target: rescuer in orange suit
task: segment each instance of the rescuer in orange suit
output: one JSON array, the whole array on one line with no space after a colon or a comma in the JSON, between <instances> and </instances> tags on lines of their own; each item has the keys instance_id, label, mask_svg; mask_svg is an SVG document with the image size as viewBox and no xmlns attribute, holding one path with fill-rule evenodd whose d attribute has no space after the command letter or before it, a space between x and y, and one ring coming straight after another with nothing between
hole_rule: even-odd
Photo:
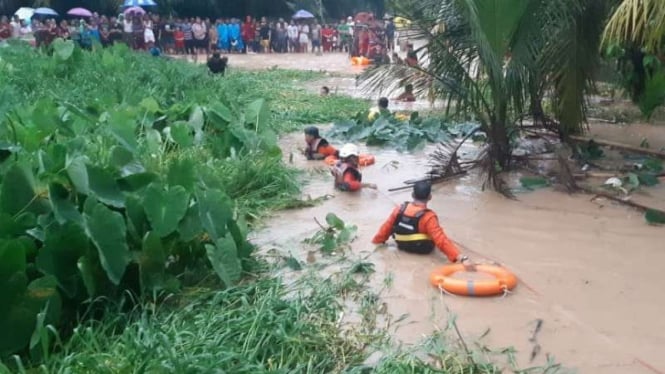
<instances>
[{"instance_id":1,"label":"rescuer in orange suit","mask_svg":"<svg viewBox=\"0 0 665 374\"><path fill-rule=\"evenodd\" d=\"M414 200L409 203L404 203L394 209L372 240L373 244L381 244L386 242L390 236L394 237L399 250L417 254L428 254L432 252L435 246L441 250L451 262L464 262L468 260L468 256L463 256L453 242L448 238L439 224L436 214L427 208L427 203L431 198L431 184L426 181L419 181L414 186L412 196Z\"/></svg>"}]
</instances>

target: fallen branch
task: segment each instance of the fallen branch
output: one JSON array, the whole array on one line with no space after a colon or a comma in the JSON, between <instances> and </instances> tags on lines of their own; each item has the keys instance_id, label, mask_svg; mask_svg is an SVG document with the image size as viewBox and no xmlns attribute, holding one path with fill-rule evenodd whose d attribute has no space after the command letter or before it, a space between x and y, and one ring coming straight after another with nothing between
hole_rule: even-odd
<instances>
[{"instance_id":1,"label":"fallen branch","mask_svg":"<svg viewBox=\"0 0 665 374\"><path fill-rule=\"evenodd\" d=\"M467 174L466 170L444 177L426 178L422 179L413 181L413 180L405 182L409 185L388 189L389 193L390 192L398 191L412 188L415 183L422 181L428 181L433 184L444 182L453 179L460 177Z\"/></svg>"},{"instance_id":2,"label":"fallen branch","mask_svg":"<svg viewBox=\"0 0 665 374\"><path fill-rule=\"evenodd\" d=\"M586 193L594 195L593 200L599 197L605 198L609 200L613 201L629 206L642 212L646 212L648 210L658 210L653 208L640 204L630 200L626 200L619 197L606 192L600 191L587 187L581 186L577 186L580 190Z\"/></svg>"},{"instance_id":3,"label":"fallen branch","mask_svg":"<svg viewBox=\"0 0 665 374\"><path fill-rule=\"evenodd\" d=\"M569 139L577 142L586 143L592 141L599 145L604 146L611 147L635 153L649 155L665 159L665 152L658 151L644 148L637 147L619 143L604 140L600 140L586 137L578 136L570 136Z\"/></svg>"}]
</instances>

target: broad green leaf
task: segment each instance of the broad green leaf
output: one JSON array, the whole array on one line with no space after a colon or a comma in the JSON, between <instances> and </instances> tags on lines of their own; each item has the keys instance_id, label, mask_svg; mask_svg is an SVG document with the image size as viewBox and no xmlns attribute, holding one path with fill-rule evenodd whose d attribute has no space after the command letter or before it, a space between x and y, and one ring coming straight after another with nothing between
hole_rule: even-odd
<instances>
[{"instance_id":1,"label":"broad green leaf","mask_svg":"<svg viewBox=\"0 0 665 374\"><path fill-rule=\"evenodd\" d=\"M99 167L91 165L87 165L87 171L90 190L94 193L99 200L105 204L118 208L124 207L125 203L125 198L118 185L113 175L108 171Z\"/></svg>"},{"instance_id":2,"label":"broad green leaf","mask_svg":"<svg viewBox=\"0 0 665 374\"><path fill-rule=\"evenodd\" d=\"M540 188L548 187L550 185L548 180L542 177L538 176L525 176L520 178L520 182L523 187L530 190L534 190Z\"/></svg>"},{"instance_id":3,"label":"broad green leaf","mask_svg":"<svg viewBox=\"0 0 665 374\"><path fill-rule=\"evenodd\" d=\"M135 161L133 153L127 149L123 147L117 146L113 146L111 149L111 153L109 163L116 168L120 169L134 161Z\"/></svg>"},{"instance_id":4,"label":"broad green leaf","mask_svg":"<svg viewBox=\"0 0 665 374\"><path fill-rule=\"evenodd\" d=\"M321 245L321 250L325 253L330 253L336 250L338 246L336 241L333 235L329 234L326 234L323 239Z\"/></svg>"},{"instance_id":5,"label":"broad green leaf","mask_svg":"<svg viewBox=\"0 0 665 374\"><path fill-rule=\"evenodd\" d=\"M509 44L531 0L473 0L464 2L476 8L470 12L477 11L477 21L472 19L471 24L482 29L482 37L487 40L497 59L502 59L508 50Z\"/></svg>"},{"instance_id":6,"label":"broad green leaf","mask_svg":"<svg viewBox=\"0 0 665 374\"><path fill-rule=\"evenodd\" d=\"M69 40L65 40L60 38L56 38L53 42L52 45L54 53L58 60L62 61L66 61L70 59L74 52L75 47L73 41Z\"/></svg>"},{"instance_id":7,"label":"broad green leaf","mask_svg":"<svg viewBox=\"0 0 665 374\"><path fill-rule=\"evenodd\" d=\"M66 169L67 173L72 183L75 187L78 193L86 195L90 194L89 182L87 168L84 157L75 157L68 159Z\"/></svg>"},{"instance_id":8,"label":"broad green leaf","mask_svg":"<svg viewBox=\"0 0 665 374\"><path fill-rule=\"evenodd\" d=\"M299 271L302 270L302 267L300 263L297 259L292 256L288 256L290 257L285 257L285 262L287 266L291 269L295 271Z\"/></svg>"},{"instance_id":9,"label":"broad green leaf","mask_svg":"<svg viewBox=\"0 0 665 374\"><path fill-rule=\"evenodd\" d=\"M29 213L25 213L16 218L6 213L0 213L0 239L9 239L17 237L25 234L27 230L34 228L36 225L34 218L34 214ZM31 220L26 220L27 217L31 217Z\"/></svg>"},{"instance_id":10,"label":"broad green leaf","mask_svg":"<svg viewBox=\"0 0 665 374\"><path fill-rule=\"evenodd\" d=\"M140 190L159 180L159 176L157 174L150 172L142 172L140 173L132 174L118 179L117 182L119 187L122 191L131 192L135 192Z\"/></svg>"},{"instance_id":11,"label":"broad green leaf","mask_svg":"<svg viewBox=\"0 0 665 374\"><path fill-rule=\"evenodd\" d=\"M231 202L228 196L220 190L208 190L197 193L197 200L199 208L199 215L204 228L211 238L215 241L219 240L225 237L227 232L227 223L233 216Z\"/></svg>"},{"instance_id":12,"label":"broad green leaf","mask_svg":"<svg viewBox=\"0 0 665 374\"><path fill-rule=\"evenodd\" d=\"M149 152L153 154L161 154L162 138L160 132L154 129L145 129L145 138L147 147Z\"/></svg>"},{"instance_id":13,"label":"broad green leaf","mask_svg":"<svg viewBox=\"0 0 665 374\"><path fill-rule=\"evenodd\" d=\"M83 223L83 219L75 204L70 199L69 191L63 186L59 184L53 183L48 186L49 198L55 218L61 225L69 221L80 225Z\"/></svg>"},{"instance_id":14,"label":"broad green leaf","mask_svg":"<svg viewBox=\"0 0 665 374\"><path fill-rule=\"evenodd\" d=\"M198 204L194 204L189 207L184 217L180 222L178 226L178 231L181 241L188 242L193 240L200 235L203 231L203 227L201 223L201 219L199 213L199 209Z\"/></svg>"},{"instance_id":15,"label":"broad green leaf","mask_svg":"<svg viewBox=\"0 0 665 374\"><path fill-rule=\"evenodd\" d=\"M213 104L208 108L206 112L210 125L217 130L225 131L228 125L228 124L235 121L234 116L230 109L223 104L219 102ZM192 121L190 119L190 125L193 125Z\"/></svg>"},{"instance_id":16,"label":"broad green leaf","mask_svg":"<svg viewBox=\"0 0 665 374\"><path fill-rule=\"evenodd\" d=\"M84 256L79 258L77 262L77 267L79 272L81 276L82 281L87 291L88 297L93 297L97 295L97 283L95 279L94 273L94 267L93 263L88 256Z\"/></svg>"},{"instance_id":17,"label":"broad green leaf","mask_svg":"<svg viewBox=\"0 0 665 374\"><path fill-rule=\"evenodd\" d=\"M245 119L247 124L252 124L255 130L260 131L268 127L270 119L270 112L267 104L265 100L261 98L250 103L247 107L245 115Z\"/></svg>"},{"instance_id":18,"label":"broad green leaf","mask_svg":"<svg viewBox=\"0 0 665 374\"><path fill-rule=\"evenodd\" d=\"M14 215L21 211L26 210L35 205L35 192L33 175L28 167L23 165L13 164L4 175L2 181L2 185L0 189L0 211L12 215Z\"/></svg>"},{"instance_id":19,"label":"broad green leaf","mask_svg":"<svg viewBox=\"0 0 665 374\"><path fill-rule=\"evenodd\" d=\"M343 229L345 225L343 220L342 220L337 216L333 213L328 213L326 216L326 221L328 225L338 230L339 230Z\"/></svg>"},{"instance_id":20,"label":"broad green leaf","mask_svg":"<svg viewBox=\"0 0 665 374\"><path fill-rule=\"evenodd\" d=\"M239 280L241 276L242 268L237 255L237 249L234 240L229 236L225 236L216 241L214 245L210 244L205 245L208 257L213 268L226 287L229 287Z\"/></svg>"},{"instance_id":21,"label":"broad green leaf","mask_svg":"<svg viewBox=\"0 0 665 374\"><path fill-rule=\"evenodd\" d=\"M163 288L165 280L165 266L167 257L162 245L159 235L153 232L150 232L143 238L142 249L139 256L139 265L141 285L142 290L149 291L159 290Z\"/></svg>"},{"instance_id":22,"label":"broad green leaf","mask_svg":"<svg viewBox=\"0 0 665 374\"><path fill-rule=\"evenodd\" d=\"M643 173L637 173L637 176L640 184L646 186L653 186L659 184L659 180L658 177L650 173L645 173L641 172Z\"/></svg>"},{"instance_id":23,"label":"broad green leaf","mask_svg":"<svg viewBox=\"0 0 665 374\"><path fill-rule=\"evenodd\" d=\"M44 245L40 250L36 260L36 264L39 270L46 274L53 275L57 280L59 286L69 298L73 298L80 292L81 280L79 273L78 264L79 258L86 253L88 246L88 239L83 228L73 223L69 222L61 226L54 224L46 228Z\"/></svg>"},{"instance_id":24,"label":"broad green leaf","mask_svg":"<svg viewBox=\"0 0 665 374\"><path fill-rule=\"evenodd\" d=\"M50 324L58 325L60 321L60 316L62 308L62 305L59 293L57 291L57 281L55 277L47 275L33 280L28 286L28 295L43 306L39 309L42 311L48 302L49 307L47 311L45 321Z\"/></svg>"},{"instance_id":25,"label":"broad green leaf","mask_svg":"<svg viewBox=\"0 0 665 374\"><path fill-rule=\"evenodd\" d=\"M50 144L45 151L44 148L38 152L38 156L40 168L40 173L50 173L55 174L64 169L65 167L67 155L67 149L64 145L60 144Z\"/></svg>"},{"instance_id":26,"label":"broad green leaf","mask_svg":"<svg viewBox=\"0 0 665 374\"><path fill-rule=\"evenodd\" d=\"M121 110L111 111L108 121L109 123L109 128L112 134L120 144L133 153L135 153L137 148L137 140L136 128L138 124L136 118L130 113Z\"/></svg>"},{"instance_id":27,"label":"broad green leaf","mask_svg":"<svg viewBox=\"0 0 665 374\"><path fill-rule=\"evenodd\" d=\"M194 142L193 135L189 126L185 123L181 122L177 122L170 126L170 133L172 138L180 147L187 148L192 146Z\"/></svg>"},{"instance_id":28,"label":"broad green leaf","mask_svg":"<svg viewBox=\"0 0 665 374\"><path fill-rule=\"evenodd\" d=\"M167 179L169 185L179 185L184 187L188 192L193 192L196 179L196 167L194 163L191 159L175 159L170 163L168 172Z\"/></svg>"},{"instance_id":29,"label":"broad green leaf","mask_svg":"<svg viewBox=\"0 0 665 374\"><path fill-rule=\"evenodd\" d=\"M16 273L21 273L25 271L27 266L27 263L25 247L19 240L13 239L15 240L0 240L0 285Z\"/></svg>"},{"instance_id":30,"label":"broad green leaf","mask_svg":"<svg viewBox=\"0 0 665 374\"><path fill-rule=\"evenodd\" d=\"M126 200L126 213L128 229L129 232L137 242L142 240L143 236L150 230L149 224L141 199L133 195L129 195Z\"/></svg>"},{"instance_id":31,"label":"broad green leaf","mask_svg":"<svg viewBox=\"0 0 665 374\"><path fill-rule=\"evenodd\" d=\"M191 112L188 124L189 124L190 128L198 132L202 130L204 125L204 116L203 109L199 106L195 106Z\"/></svg>"},{"instance_id":32,"label":"broad green leaf","mask_svg":"<svg viewBox=\"0 0 665 374\"><path fill-rule=\"evenodd\" d=\"M158 112L161 110L160 107L159 103L152 97L146 97L138 104L148 112L153 114Z\"/></svg>"},{"instance_id":33,"label":"broad green leaf","mask_svg":"<svg viewBox=\"0 0 665 374\"><path fill-rule=\"evenodd\" d=\"M644 217L645 217L646 222L653 225L665 225L665 212L659 210L653 209L648 209L645 213Z\"/></svg>"},{"instance_id":34,"label":"broad green leaf","mask_svg":"<svg viewBox=\"0 0 665 374\"><path fill-rule=\"evenodd\" d=\"M95 245L98 250L100 261L110 281L115 285L119 285L127 266L130 262L130 255L127 243L125 222L122 215L95 201L91 198L88 198L85 204L85 211L84 215L86 227L86 233Z\"/></svg>"},{"instance_id":35,"label":"broad green leaf","mask_svg":"<svg viewBox=\"0 0 665 374\"><path fill-rule=\"evenodd\" d=\"M165 237L177 229L179 223L186 213L190 197L188 192L181 186L172 186L166 189L160 184L152 184L147 189L145 193L144 204L144 208L149 221L155 233L161 237Z\"/></svg>"},{"instance_id":36,"label":"broad green leaf","mask_svg":"<svg viewBox=\"0 0 665 374\"><path fill-rule=\"evenodd\" d=\"M341 245L350 243L356 236L357 230L357 226L353 225L349 226L347 226L342 229L339 233L337 237L337 243Z\"/></svg>"}]
</instances>

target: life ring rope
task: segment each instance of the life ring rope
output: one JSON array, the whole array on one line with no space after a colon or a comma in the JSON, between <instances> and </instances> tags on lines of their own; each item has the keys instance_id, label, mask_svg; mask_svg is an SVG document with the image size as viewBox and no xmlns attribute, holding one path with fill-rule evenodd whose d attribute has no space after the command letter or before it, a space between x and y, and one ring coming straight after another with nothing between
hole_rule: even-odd
<instances>
[{"instance_id":1,"label":"life ring rope","mask_svg":"<svg viewBox=\"0 0 665 374\"><path fill-rule=\"evenodd\" d=\"M449 264L438 268L433 271L430 276L430 281L432 285L441 290L447 294L451 294L465 296L493 296L503 294L504 298L517 284L517 280L516 276L506 269L500 266L479 264L475 265L476 271L488 274L494 276L494 279L482 280L465 280L451 277L454 273L467 271L466 266L461 264Z\"/></svg>"}]
</instances>

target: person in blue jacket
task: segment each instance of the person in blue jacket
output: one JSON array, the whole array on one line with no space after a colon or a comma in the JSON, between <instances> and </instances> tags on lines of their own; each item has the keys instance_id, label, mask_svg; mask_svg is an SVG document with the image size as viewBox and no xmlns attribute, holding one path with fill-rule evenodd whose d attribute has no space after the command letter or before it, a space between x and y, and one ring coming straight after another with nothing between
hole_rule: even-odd
<instances>
[{"instance_id":1,"label":"person in blue jacket","mask_svg":"<svg viewBox=\"0 0 665 374\"><path fill-rule=\"evenodd\" d=\"M218 26L219 43L219 49L224 52L228 52L230 48L229 39L229 29L226 20L221 20L221 21Z\"/></svg>"},{"instance_id":2,"label":"person in blue jacket","mask_svg":"<svg viewBox=\"0 0 665 374\"><path fill-rule=\"evenodd\" d=\"M232 47L233 50L240 53L244 50L244 43L242 39L241 32L241 28L240 24L238 20L231 20L230 31L231 29L230 36L231 40L234 45Z\"/></svg>"}]
</instances>

